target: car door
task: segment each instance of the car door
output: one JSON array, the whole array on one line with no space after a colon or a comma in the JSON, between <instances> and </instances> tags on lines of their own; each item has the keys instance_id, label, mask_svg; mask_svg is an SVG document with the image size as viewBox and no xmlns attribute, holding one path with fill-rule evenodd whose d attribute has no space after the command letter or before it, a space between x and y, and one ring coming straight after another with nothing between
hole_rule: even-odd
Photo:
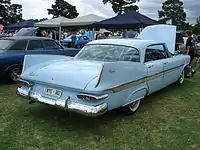
<instances>
[{"instance_id":1,"label":"car door","mask_svg":"<svg viewBox=\"0 0 200 150\"><path fill-rule=\"evenodd\" d=\"M166 48L165 44L163 44L162 47L160 47L164 52L165 54L166 52L167 57L168 58L164 59L164 76L163 78L165 86L169 85L177 81L180 76L179 70L182 65L181 61L172 56L168 51L167 46Z\"/></svg>"},{"instance_id":2,"label":"car door","mask_svg":"<svg viewBox=\"0 0 200 150\"><path fill-rule=\"evenodd\" d=\"M23 40L24 39L20 40L15 40L15 41L7 50L7 57L6 55L7 60L4 65L7 66L17 65L21 65L23 63L25 52L27 46L28 40Z\"/></svg>"},{"instance_id":3,"label":"car door","mask_svg":"<svg viewBox=\"0 0 200 150\"><path fill-rule=\"evenodd\" d=\"M42 51L43 54L47 54L60 55L64 55L65 54L63 48L57 43L53 40L49 39L44 39L46 40L42 40L44 47L44 49Z\"/></svg>"},{"instance_id":4,"label":"car door","mask_svg":"<svg viewBox=\"0 0 200 150\"><path fill-rule=\"evenodd\" d=\"M144 63L146 67L147 71L147 79L146 77L148 87L149 89L149 94L153 93L165 87L165 85L163 83L163 78L164 64L164 60L165 56L164 56L156 49L155 45L151 45L149 46L148 46L145 52L145 61Z\"/></svg>"}]
</instances>

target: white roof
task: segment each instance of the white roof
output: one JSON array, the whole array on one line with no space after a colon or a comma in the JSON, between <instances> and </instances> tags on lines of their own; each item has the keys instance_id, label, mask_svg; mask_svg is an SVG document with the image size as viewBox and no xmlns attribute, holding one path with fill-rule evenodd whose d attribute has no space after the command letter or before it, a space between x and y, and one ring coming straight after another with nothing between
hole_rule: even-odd
<instances>
[{"instance_id":1,"label":"white roof","mask_svg":"<svg viewBox=\"0 0 200 150\"><path fill-rule=\"evenodd\" d=\"M99 40L95 40L88 43L89 44L106 44L121 45L134 47L140 50L144 47L148 47L147 46L152 44L156 44L157 42L153 40L149 40L133 39L103 39Z\"/></svg>"},{"instance_id":2,"label":"white roof","mask_svg":"<svg viewBox=\"0 0 200 150\"><path fill-rule=\"evenodd\" d=\"M93 14L89 14L87 15L78 17L74 19L73 19L66 23L63 23L60 25L65 26L73 26L88 25L92 25L93 23L101 21L106 19L108 18L104 18L104 17Z\"/></svg>"},{"instance_id":3,"label":"white roof","mask_svg":"<svg viewBox=\"0 0 200 150\"><path fill-rule=\"evenodd\" d=\"M60 27L62 23L66 23L66 24L70 21L72 20L67 18L61 16L61 17L56 18L48 20L43 21L41 22L35 23L35 25L33 26L38 27Z\"/></svg>"}]
</instances>

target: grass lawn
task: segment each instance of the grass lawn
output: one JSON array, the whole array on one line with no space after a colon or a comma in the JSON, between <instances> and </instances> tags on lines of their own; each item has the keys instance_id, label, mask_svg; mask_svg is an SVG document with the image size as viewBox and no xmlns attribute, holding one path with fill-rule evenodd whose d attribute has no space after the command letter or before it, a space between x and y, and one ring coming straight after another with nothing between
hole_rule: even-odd
<instances>
[{"instance_id":1,"label":"grass lawn","mask_svg":"<svg viewBox=\"0 0 200 150\"><path fill-rule=\"evenodd\" d=\"M158 150L156 149L183 150L200 149L200 73L199 73L192 79L187 79L182 86L173 85L161 91L150 96L144 100L138 112L132 116L123 116L114 111L108 113L100 117L94 118L86 117L75 114L65 112L65 111L52 107L40 104L29 105L27 101L18 97L15 95L16 85L0 85L0 149L3 150L8 149L33 150L38 149L43 150L43 149L88 150L104 150L108 149L115 150L138 150Z\"/></svg>"}]
</instances>

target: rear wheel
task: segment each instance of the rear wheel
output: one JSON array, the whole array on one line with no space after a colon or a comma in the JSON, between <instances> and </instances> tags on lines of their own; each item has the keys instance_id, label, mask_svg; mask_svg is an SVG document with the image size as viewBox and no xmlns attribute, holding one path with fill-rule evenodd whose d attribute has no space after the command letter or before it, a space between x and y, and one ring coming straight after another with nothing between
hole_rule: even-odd
<instances>
[{"instance_id":1,"label":"rear wheel","mask_svg":"<svg viewBox=\"0 0 200 150\"><path fill-rule=\"evenodd\" d=\"M177 84L181 85L182 84L184 83L185 75L185 71L184 69L181 73L181 74L177 82Z\"/></svg>"},{"instance_id":2,"label":"rear wheel","mask_svg":"<svg viewBox=\"0 0 200 150\"><path fill-rule=\"evenodd\" d=\"M125 106L120 108L120 112L121 112L126 115L131 115L135 113L136 113L139 108L141 101L142 100L138 100L136 101L131 103Z\"/></svg>"},{"instance_id":3,"label":"rear wheel","mask_svg":"<svg viewBox=\"0 0 200 150\"><path fill-rule=\"evenodd\" d=\"M15 83L17 82L21 74L21 70L22 71L20 67L11 67L13 68L9 69L6 75L7 78L10 82Z\"/></svg>"}]
</instances>

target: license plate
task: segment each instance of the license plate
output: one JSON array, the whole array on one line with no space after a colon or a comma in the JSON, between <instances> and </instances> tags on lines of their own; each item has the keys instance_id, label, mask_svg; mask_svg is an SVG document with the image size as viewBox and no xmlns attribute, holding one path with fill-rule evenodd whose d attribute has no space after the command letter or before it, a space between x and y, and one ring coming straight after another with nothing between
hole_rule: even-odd
<instances>
[{"instance_id":1,"label":"license plate","mask_svg":"<svg viewBox=\"0 0 200 150\"><path fill-rule=\"evenodd\" d=\"M52 96L61 97L62 93L62 90L51 88L47 88L45 93L48 95Z\"/></svg>"}]
</instances>

